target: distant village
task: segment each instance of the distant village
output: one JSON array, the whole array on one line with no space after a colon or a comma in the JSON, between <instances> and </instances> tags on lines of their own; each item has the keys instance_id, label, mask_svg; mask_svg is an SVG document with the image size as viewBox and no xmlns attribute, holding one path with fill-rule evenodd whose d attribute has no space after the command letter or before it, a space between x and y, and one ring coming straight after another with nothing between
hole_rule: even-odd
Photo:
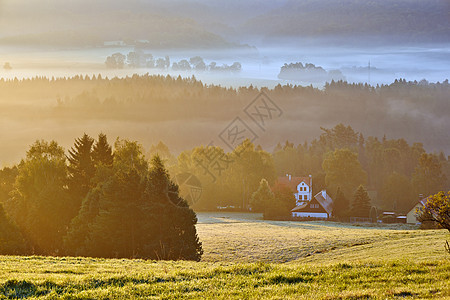
<instances>
[{"instance_id":1,"label":"distant village","mask_svg":"<svg viewBox=\"0 0 450 300\"><path fill-rule=\"evenodd\" d=\"M277 182L290 188L295 196L296 202L296 207L291 210L293 220L303 220L320 219L325 220L333 218L333 200L324 188L323 190L313 196L313 181L311 175L304 177L294 177L286 173L286 176L278 178ZM375 206L371 206L369 218L357 217L350 217L349 221L353 223L399 223L418 224L417 211L419 208L425 205L427 198L421 198L410 210L406 215L398 214L392 211L378 211Z\"/></svg>"}]
</instances>

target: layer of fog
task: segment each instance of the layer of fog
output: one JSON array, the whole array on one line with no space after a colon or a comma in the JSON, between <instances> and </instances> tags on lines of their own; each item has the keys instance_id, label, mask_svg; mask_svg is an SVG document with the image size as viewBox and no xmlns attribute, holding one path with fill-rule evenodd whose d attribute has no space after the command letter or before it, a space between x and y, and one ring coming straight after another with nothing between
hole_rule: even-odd
<instances>
[{"instance_id":1,"label":"layer of fog","mask_svg":"<svg viewBox=\"0 0 450 300\"><path fill-rule=\"evenodd\" d=\"M273 87L278 84L311 85L322 87L323 83L279 79L278 75L282 66L286 63L311 63L321 67L328 71L333 70L340 70L348 82L376 84L390 84L396 79L403 78L409 81L418 81L425 79L430 82L441 82L450 78L450 47L446 45L431 45L427 47L387 47L369 48L319 47L277 48L273 47L216 51L194 50L179 51L173 50L145 50L146 53L151 53L155 58L169 55L171 63L199 55L205 60L206 64L215 61L218 65L225 64L231 65L235 61L242 63L242 71L238 73L224 72L194 71L180 71L140 68L108 69L104 64L106 57L116 52L126 55L131 51L135 51L132 47L79 49L71 50L57 50L9 47L0 47L0 67L7 62L12 66L11 70L0 69L0 78L28 78L37 76L56 77L64 77L78 75L99 75L113 77L122 77L145 73L189 77L193 75L207 84L236 87L252 85Z\"/></svg>"}]
</instances>

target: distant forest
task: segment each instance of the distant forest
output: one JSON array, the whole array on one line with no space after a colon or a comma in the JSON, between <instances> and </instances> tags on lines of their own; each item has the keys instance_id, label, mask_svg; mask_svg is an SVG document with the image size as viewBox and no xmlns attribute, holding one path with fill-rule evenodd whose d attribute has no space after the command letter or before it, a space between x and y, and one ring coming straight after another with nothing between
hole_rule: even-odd
<instances>
[{"instance_id":1,"label":"distant forest","mask_svg":"<svg viewBox=\"0 0 450 300\"><path fill-rule=\"evenodd\" d=\"M450 21L447 14L450 9L449 1L442 0L423 1L417 0L392 0L370 1L346 0L322 0L320 1L289 1L280 8L276 8L260 16L255 17L247 22L245 28L247 34L254 34L261 35L275 42L280 40L284 37L297 38L309 38L318 37L333 43L339 43L339 39L344 39L346 43L355 44L384 44L432 42L449 42L450 34Z\"/></svg>"},{"instance_id":2,"label":"distant forest","mask_svg":"<svg viewBox=\"0 0 450 300\"><path fill-rule=\"evenodd\" d=\"M250 125L254 124L243 113L244 108L263 90L282 110L282 116L269 124L265 131L255 128L259 144L265 149L271 150L279 141L288 140L296 144L311 141L321 134L320 127L331 128L340 123L348 124L357 131L381 139L385 134L388 139L404 138L408 143L421 142L428 151L449 155L450 144L448 116L450 112L449 102L450 86L447 80L442 83L410 82L400 79L389 85L375 86L337 82L326 84L323 90L308 86L278 85L272 89L252 87L229 88L204 84L193 77L187 78L164 76L136 75L125 78L104 78L99 75L91 77L55 78L38 78L19 80L0 80L0 113L3 128L12 128L1 133L2 141L9 141L0 145L0 162L6 164L18 161L24 153L24 149L37 138L56 139L67 148L71 143L71 137L86 132L94 135L100 131L112 136L128 136L143 143L147 147L163 139L176 154L190 147L209 144L237 115Z\"/></svg>"}]
</instances>

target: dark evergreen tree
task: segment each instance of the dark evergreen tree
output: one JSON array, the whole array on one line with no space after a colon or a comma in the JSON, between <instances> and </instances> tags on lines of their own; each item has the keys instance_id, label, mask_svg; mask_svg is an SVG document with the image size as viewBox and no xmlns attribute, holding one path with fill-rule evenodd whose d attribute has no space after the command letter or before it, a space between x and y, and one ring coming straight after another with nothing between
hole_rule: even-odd
<instances>
[{"instance_id":1,"label":"dark evergreen tree","mask_svg":"<svg viewBox=\"0 0 450 300\"><path fill-rule=\"evenodd\" d=\"M0 202L0 255L20 255L27 254L29 250L26 242L18 228L9 220L4 211L2 204Z\"/></svg>"},{"instance_id":2,"label":"dark evergreen tree","mask_svg":"<svg viewBox=\"0 0 450 300\"><path fill-rule=\"evenodd\" d=\"M295 197L290 188L285 185L281 184L276 184L272 189L273 192L272 201L269 201L266 205L263 216L265 219L276 218L287 218L291 217L291 210L295 207L296 203Z\"/></svg>"},{"instance_id":3,"label":"dark evergreen tree","mask_svg":"<svg viewBox=\"0 0 450 300\"><path fill-rule=\"evenodd\" d=\"M69 255L78 256L89 255L86 248L87 238L90 231L90 227L94 222L100 212L99 207L99 202L102 189L100 185L91 190L83 201L81 207L77 216L73 218L70 225L67 233L64 238L64 244L65 254Z\"/></svg>"},{"instance_id":4,"label":"dark evergreen tree","mask_svg":"<svg viewBox=\"0 0 450 300\"><path fill-rule=\"evenodd\" d=\"M351 214L353 217L357 217L368 218L369 216L371 205L371 200L368 195L367 191L364 187L363 185L360 185L356 191L354 195L352 205Z\"/></svg>"},{"instance_id":5,"label":"dark evergreen tree","mask_svg":"<svg viewBox=\"0 0 450 300\"><path fill-rule=\"evenodd\" d=\"M145 186L145 182L136 169L124 170L118 170L104 186L99 203L100 207L97 216L92 224L86 241L87 253L90 256L103 257L120 257L135 258L139 257L148 258L145 248L147 233L149 229L149 223L155 224L154 219L147 209L143 208Z\"/></svg>"},{"instance_id":6,"label":"dark evergreen tree","mask_svg":"<svg viewBox=\"0 0 450 300\"><path fill-rule=\"evenodd\" d=\"M69 177L68 185L70 194L73 199L73 207L71 208L74 212L74 216L77 213L81 205L82 200L87 194L91 186L91 180L95 173L95 169L92 154L92 150L94 139L84 133L83 137L75 139L74 147L73 147L68 151L69 155L67 157L69 163L68 167Z\"/></svg>"},{"instance_id":7,"label":"dark evergreen tree","mask_svg":"<svg viewBox=\"0 0 450 300\"><path fill-rule=\"evenodd\" d=\"M117 141L112 169L101 164L93 181L96 185L91 191L83 202L79 215L72 221L70 230L65 239L66 250L71 254L101 257L118 257L164 259L177 259L200 260L202 249L196 233L195 225L197 221L196 215L189 207L186 201L179 196L178 186L172 182L160 158L156 156L152 161L152 167L149 171L148 163L142 154L142 147L135 142L123 141Z\"/></svg>"},{"instance_id":8,"label":"dark evergreen tree","mask_svg":"<svg viewBox=\"0 0 450 300\"><path fill-rule=\"evenodd\" d=\"M337 191L335 196L333 199L333 209L332 213L334 217L338 218L342 218L348 214L349 206L349 202L340 188L338 186Z\"/></svg>"},{"instance_id":9,"label":"dark evergreen tree","mask_svg":"<svg viewBox=\"0 0 450 300\"><path fill-rule=\"evenodd\" d=\"M92 157L95 165L97 166L100 164L102 164L106 166L112 166L113 162L113 159L112 148L108 143L106 135L100 132L97 142L94 144L92 153Z\"/></svg>"},{"instance_id":10,"label":"dark evergreen tree","mask_svg":"<svg viewBox=\"0 0 450 300\"><path fill-rule=\"evenodd\" d=\"M175 260L182 259L199 261L203 252L202 247L197 235L195 226L197 219L195 212L189 208L187 201L179 196L179 186L171 181L169 176L160 157L157 155L151 159L151 168L149 176L149 202L152 209L167 216L158 219L157 225L153 229L153 233L160 238L154 241L152 247L157 259L171 259Z\"/></svg>"}]
</instances>

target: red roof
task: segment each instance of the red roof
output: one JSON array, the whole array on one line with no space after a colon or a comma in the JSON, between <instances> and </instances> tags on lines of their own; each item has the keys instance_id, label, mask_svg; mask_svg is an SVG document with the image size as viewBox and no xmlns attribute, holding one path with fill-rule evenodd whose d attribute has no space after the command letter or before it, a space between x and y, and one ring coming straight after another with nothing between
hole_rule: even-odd
<instances>
[{"instance_id":1,"label":"red roof","mask_svg":"<svg viewBox=\"0 0 450 300\"><path fill-rule=\"evenodd\" d=\"M279 183L285 185L289 187L293 190L297 191L297 186L302 182L303 182L307 185L310 186L310 177L292 177L291 175L291 179L290 181L288 176L282 176L284 177L279 177L277 181Z\"/></svg>"}]
</instances>

